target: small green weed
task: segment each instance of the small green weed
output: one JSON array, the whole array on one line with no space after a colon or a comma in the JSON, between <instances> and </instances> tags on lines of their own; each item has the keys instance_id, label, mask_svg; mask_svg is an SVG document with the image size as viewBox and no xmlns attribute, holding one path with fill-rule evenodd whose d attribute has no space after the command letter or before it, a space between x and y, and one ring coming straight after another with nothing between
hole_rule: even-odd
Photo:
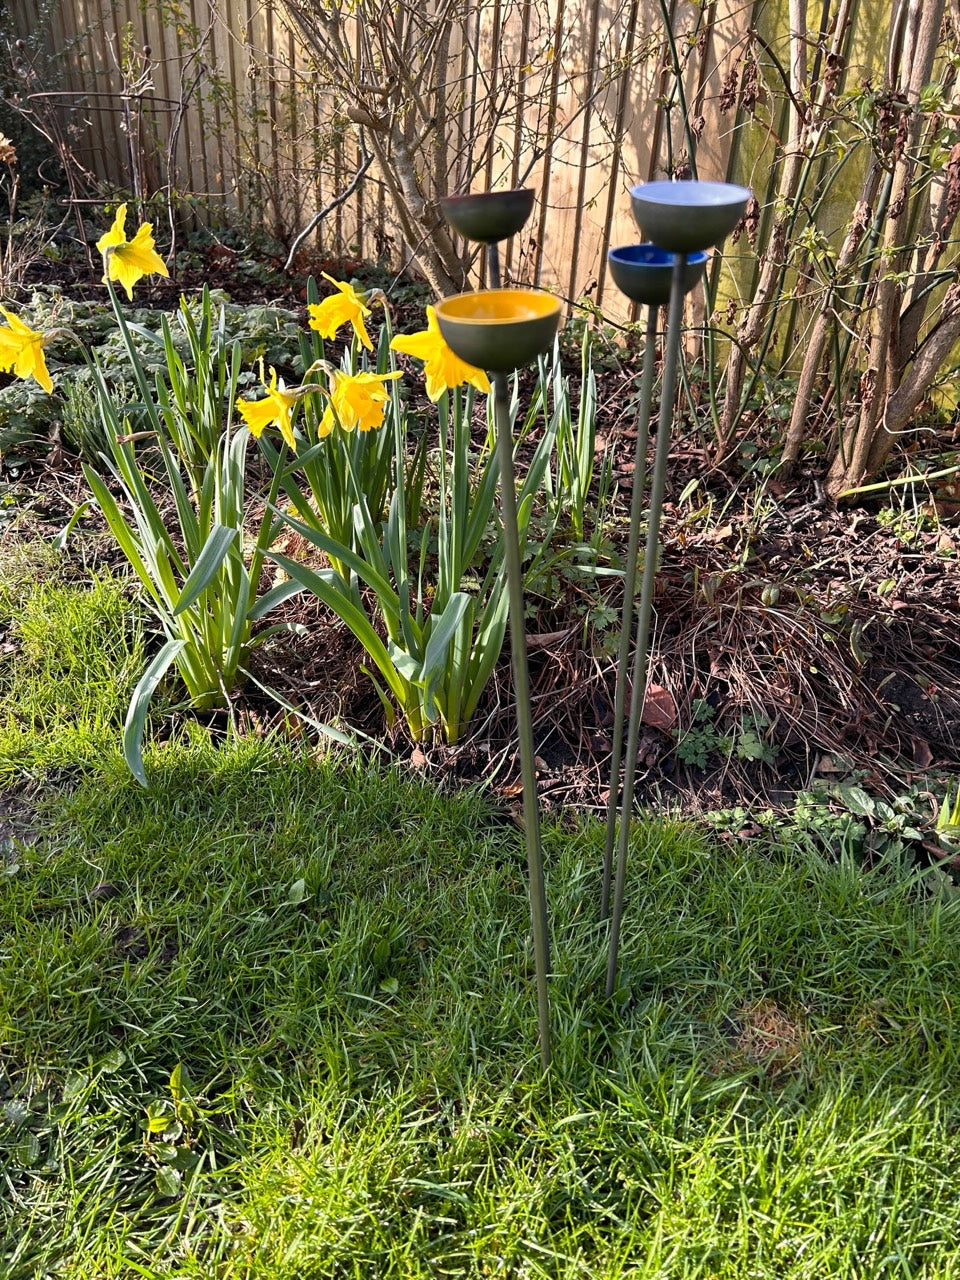
<instances>
[{"instance_id":1,"label":"small green weed","mask_svg":"<svg viewBox=\"0 0 960 1280\"><path fill-rule=\"evenodd\" d=\"M677 730L676 754L683 763L705 769L712 754L770 764L775 763L777 748L767 735L770 725L769 718L757 713L743 715L739 726L732 731L723 733L715 723L716 709L707 699L698 698L693 700L691 707L692 723L686 730Z\"/></svg>"},{"instance_id":2,"label":"small green weed","mask_svg":"<svg viewBox=\"0 0 960 1280\"><path fill-rule=\"evenodd\" d=\"M921 543L924 534L937 531L939 527L939 519L934 505L904 495L893 505L882 508L877 512L877 522L880 527L888 530L905 546L915 546Z\"/></svg>"}]
</instances>

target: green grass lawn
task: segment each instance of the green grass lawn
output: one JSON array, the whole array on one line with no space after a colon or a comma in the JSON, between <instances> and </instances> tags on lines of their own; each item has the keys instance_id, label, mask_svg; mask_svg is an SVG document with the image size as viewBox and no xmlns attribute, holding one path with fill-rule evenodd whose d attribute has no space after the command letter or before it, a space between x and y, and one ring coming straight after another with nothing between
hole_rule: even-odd
<instances>
[{"instance_id":1,"label":"green grass lawn","mask_svg":"<svg viewBox=\"0 0 960 1280\"><path fill-rule=\"evenodd\" d=\"M960 903L944 890L820 854L807 842L735 845L678 823L637 823L617 1000L604 1001L605 935L596 920L603 832L593 821L547 829L545 843L554 931L554 1067L540 1074L522 840L482 794L441 795L399 766L308 752L274 739L213 744L200 729L149 750L150 793L126 774L117 742L127 695L141 665L141 631L114 582L77 588L34 569L6 579L0 609L8 645L0 662L0 805L5 813L0 890L0 1275L5 1280L191 1277L220 1280L427 1277L897 1278L960 1277L960 1028L957 1011Z\"/></svg>"}]
</instances>

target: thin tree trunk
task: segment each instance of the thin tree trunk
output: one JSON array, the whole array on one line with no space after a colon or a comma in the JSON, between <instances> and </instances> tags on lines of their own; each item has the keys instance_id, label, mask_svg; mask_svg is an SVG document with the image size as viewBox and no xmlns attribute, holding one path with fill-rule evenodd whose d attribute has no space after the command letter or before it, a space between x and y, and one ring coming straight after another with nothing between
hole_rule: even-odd
<instances>
[{"instance_id":1,"label":"thin tree trunk","mask_svg":"<svg viewBox=\"0 0 960 1280\"><path fill-rule=\"evenodd\" d=\"M781 463L782 475L789 477L798 460L800 448L806 436L808 418L815 389L822 372L821 361L836 311L838 295L846 275L854 263L873 218L873 208L883 171L881 164L875 161L871 166L835 266L834 281L830 286L815 320L806 347L791 415L784 440Z\"/></svg>"},{"instance_id":2,"label":"thin tree trunk","mask_svg":"<svg viewBox=\"0 0 960 1280\"><path fill-rule=\"evenodd\" d=\"M868 365L860 381L861 399L846 431L841 431L841 445L828 476L827 489L833 495L859 485L872 469L878 456L882 459L888 454L896 428L888 414L909 352L901 347L900 314L903 292L895 265L910 218L910 193L916 169L916 150L923 122L919 113L909 111L919 103L921 89L931 78L944 9L944 0L910 0L906 15L904 77L901 82L907 105L898 137L892 196L879 258L883 272L877 284L874 305L871 312L871 332Z\"/></svg>"},{"instance_id":3,"label":"thin tree trunk","mask_svg":"<svg viewBox=\"0 0 960 1280\"><path fill-rule=\"evenodd\" d=\"M718 452L721 457L730 449L741 412L741 402L751 354L762 339L781 292L786 263L788 239L796 216L796 202L810 157L815 154L826 127L826 109L838 83L844 62L844 53L854 0L841 0L834 22L834 32L825 73L819 85L815 103L808 102L806 0L796 0L790 6L790 32L791 50L789 74L790 129L776 200L777 207L783 210L774 220L757 287L747 317L738 334L727 362L724 401L718 433Z\"/></svg>"},{"instance_id":4,"label":"thin tree trunk","mask_svg":"<svg viewBox=\"0 0 960 1280\"><path fill-rule=\"evenodd\" d=\"M960 338L960 285L954 285L948 292L938 324L922 343L903 380L890 398L867 459L867 475L873 475L885 462L896 439L907 430L913 415L927 394L937 372Z\"/></svg>"}]
</instances>

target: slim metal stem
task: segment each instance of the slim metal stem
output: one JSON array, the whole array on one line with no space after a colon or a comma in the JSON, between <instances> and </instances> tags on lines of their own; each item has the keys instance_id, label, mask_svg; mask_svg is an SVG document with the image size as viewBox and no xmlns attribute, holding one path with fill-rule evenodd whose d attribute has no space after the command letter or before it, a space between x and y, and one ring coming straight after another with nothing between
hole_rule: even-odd
<instances>
[{"instance_id":1,"label":"slim metal stem","mask_svg":"<svg viewBox=\"0 0 960 1280\"><path fill-rule=\"evenodd\" d=\"M490 288L497 289L501 288L501 277L498 244L494 243L487 243L486 250L487 268Z\"/></svg>"},{"instance_id":2,"label":"slim metal stem","mask_svg":"<svg viewBox=\"0 0 960 1280\"><path fill-rule=\"evenodd\" d=\"M518 527L513 452L512 423L510 415L506 374L494 373L492 378L501 493L503 532L509 603L509 618L523 794L523 813L526 841L531 917L536 973L539 1036L542 1067L548 1068L551 1060L548 979L550 965L547 908L541 842L531 704L525 635L523 586Z\"/></svg>"},{"instance_id":3,"label":"slim metal stem","mask_svg":"<svg viewBox=\"0 0 960 1280\"><path fill-rule=\"evenodd\" d=\"M647 654L658 553L660 521L668 460L679 356L687 254L678 254L675 259L672 278L656 450L651 488L630 707L612 915L610 929L606 994L609 999L615 988L638 749L640 722L644 702L647 670Z\"/></svg>"},{"instance_id":4,"label":"slim metal stem","mask_svg":"<svg viewBox=\"0 0 960 1280\"><path fill-rule=\"evenodd\" d=\"M601 922L609 917L613 859L620 794L620 772L622 757L628 667L635 611L635 595L641 518L646 477L646 460L655 366L655 354L658 306L648 306L645 350L642 370L629 535L624 572L624 596L621 619L621 631L617 662L610 776L600 915Z\"/></svg>"}]
</instances>

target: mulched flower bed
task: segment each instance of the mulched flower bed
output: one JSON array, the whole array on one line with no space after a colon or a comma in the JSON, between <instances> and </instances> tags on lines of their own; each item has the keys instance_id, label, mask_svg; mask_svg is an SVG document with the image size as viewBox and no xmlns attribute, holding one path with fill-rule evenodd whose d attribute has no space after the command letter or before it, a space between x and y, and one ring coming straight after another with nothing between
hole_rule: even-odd
<instances>
[{"instance_id":1,"label":"mulched flower bed","mask_svg":"<svg viewBox=\"0 0 960 1280\"><path fill-rule=\"evenodd\" d=\"M899 509L887 494L863 505L838 507L826 500L815 468L788 485L750 471L755 459L739 457L724 469L711 468L697 429L680 421L673 444L664 514L647 709L640 747L639 794L695 812L734 804L781 803L819 778L828 780L858 772L879 792L893 794L927 774L960 771L960 504L948 488ZM604 810L607 792L619 594L615 576L590 597L573 577L559 580L550 596L533 596L537 614L528 623L541 793L547 808ZM360 646L313 600L298 597L287 605L287 617L308 625L307 635L286 637L258 651L264 681L320 721L339 719L377 740L412 768L461 785L491 779L508 804L518 795L509 666L506 650L465 740L452 748L437 742L414 744L387 730L381 705L364 672ZM598 364L598 447L605 449L618 487L606 530L615 554L622 550L633 474L636 359ZM0 480L31 511L21 530L55 532L86 493L77 462L67 451L54 450L46 460L28 461ZM211 256L206 268L145 288L142 303L170 307L204 283L226 290L234 301L303 308L303 282L256 281L236 272L232 253ZM253 728L276 722L276 706L254 692L240 694L234 713ZM392 308L396 329L422 328L422 303L413 301ZM100 294L62 267L60 285L74 296ZM943 427L939 445L957 448L957 432ZM109 541L97 540L95 556L113 559Z\"/></svg>"}]
</instances>

